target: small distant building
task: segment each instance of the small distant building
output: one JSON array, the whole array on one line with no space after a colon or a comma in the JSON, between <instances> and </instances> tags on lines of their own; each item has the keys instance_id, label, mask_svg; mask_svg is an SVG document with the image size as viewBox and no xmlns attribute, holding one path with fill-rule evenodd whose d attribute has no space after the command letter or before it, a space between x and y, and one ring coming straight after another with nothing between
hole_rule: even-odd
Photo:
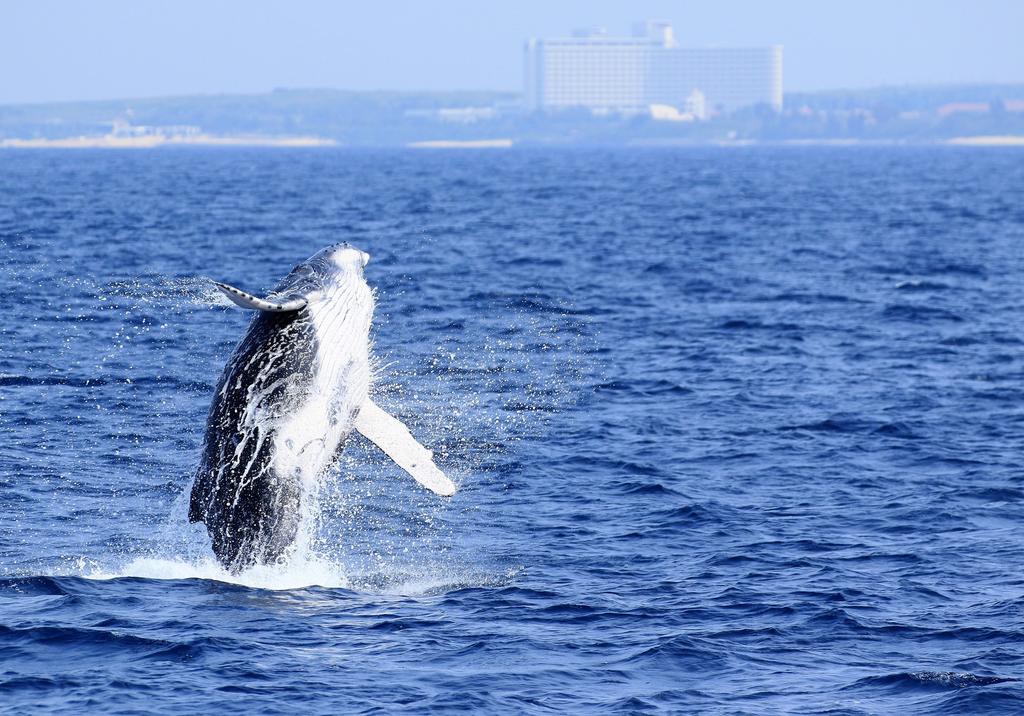
<instances>
[{"instance_id":1,"label":"small distant building","mask_svg":"<svg viewBox=\"0 0 1024 716\"><path fill-rule=\"evenodd\" d=\"M698 89L694 89L686 99L683 106L683 113L692 115L696 119L702 120L707 118L706 99L705 94Z\"/></svg>"},{"instance_id":2,"label":"small distant building","mask_svg":"<svg viewBox=\"0 0 1024 716\"><path fill-rule=\"evenodd\" d=\"M571 37L528 40L525 49L525 96L528 109L545 111L585 107L593 112L643 113L652 105L665 105L680 108L684 113L702 116L731 112L749 106L766 105L777 111L782 110L782 46L746 48L692 48L678 46L670 22L650 21L635 26L632 37L611 37L602 30L577 32ZM686 108L696 92L703 97L703 110L699 113Z\"/></svg>"},{"instance_id":3,"label":"small distant building","mask_svg":"<svg viewBox=\"0 0 1024 716\"><path fill-rule=\"evenodd\" d=\"M409 109L404 112L404 116L427 119L456 124L471 124L482 121L494 119L499 113L499 108L491 106L489 107L456 107L432 109Z\"/></svg>"},{"instance_id":4,"label":"small distant building","mask_svg":"<svg viewBox=\"0 0 1024 716\"><path fill-rule=\"evenodd\" d=\"M148 126L138 125L133 125L126 121L120 119L116 119L111 122L112 128L109 136L121 138L138 137L151 137L155 136L168 137L195 137L202 133L200 127L191 125Z\"/></svg>"},{"instance_id":5,"label":"small distant building","mask_svg":"<svg viewBox=\"0 0 1024 716\"><path fill-rule=\"evenodd\" d=\"M655 120L662 121L677 121L690 122L702 120L707 118L704 94L695 89L682 103L682 109L672 105L652 104L648 107L650 117Z\"/></svg>"},{"instance_id":6,"label":"small distant building","mask_svg":"<svg viewBox=\"0 0 1024 716\"><path fill-rule=\"evenodd\" d=\"M948 103L937 108L937 114L942 118L955 114L982 114L990 112L990 107L989 103Z\"/></svg>"}]
</instances>

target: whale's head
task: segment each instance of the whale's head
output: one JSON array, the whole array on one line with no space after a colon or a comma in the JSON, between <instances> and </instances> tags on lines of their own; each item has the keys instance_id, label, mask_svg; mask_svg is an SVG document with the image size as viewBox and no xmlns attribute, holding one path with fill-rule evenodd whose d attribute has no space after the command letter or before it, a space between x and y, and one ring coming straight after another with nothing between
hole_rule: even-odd
<instances>
[{"instance_id":1,"label":"whale's head","mask_svg":"<svg viewBox=\"0 0 1024 716\"><path fill-rule=\"evenodd\" d=\"M373 307L373 292L366 283L363 270L369 260L369 255L347 243L339 243L323 249L295 267L266 297L259 297L227 284L213 282L233 303L243 308L273 313L285 313L298 311L316 304L343 301L364 307L371 314Z\"/></svg>"},{"instance_id":2,"label":"whale's head","mask_svg":"<svg viewBox=\"0 0 1024 716\"><path fill-rule=\"evenodd\" d=\"M324 251L328 253L331 262L343 271L348 271L355 270L361 273L363 268L366 266L370 258L368 254L345 242L327 248Z\"/></svg>"},{"instance_id":3,"label":"whale's head","mask_svg":"<svg viewBox=\"0 0 1024 716\"><path fill-rule=\"evenodd\" d=\"M369 255L344 241L325 248L315 254L297 268L304 268L324 283L332 283L354 278L361 279L363 275L363 270L369 260Z\"/></svg>"},{"instance_id":4,"label":"whale's head","mask_svg":"<svg viewBox=\"0 0 1024 716\"><path fill-rule=\"evenodd\" d=\"M369 260L369 254L345 242L326 247L297 267L293 273L305 274L304 282L309 288L305 293L312 303L333 303L351 310L356 314L367 313L367 321L373 309L373 292L367 284L364 275L364 269Z\"/></svg>"},{"instance_id":5,"label":"whale's head","mask_svg":"<svg viewBox=\"0 0 1024 716\"><path fill-rule=\"evenodd\" d=\"M369 255L346 242L336 244L326 247L295 267L291 273L277 290L288 290L312 295L322 292L331 292L334 288L345 286L365 285L363 270L369 260Z\"/></svg>"}]
</instances>

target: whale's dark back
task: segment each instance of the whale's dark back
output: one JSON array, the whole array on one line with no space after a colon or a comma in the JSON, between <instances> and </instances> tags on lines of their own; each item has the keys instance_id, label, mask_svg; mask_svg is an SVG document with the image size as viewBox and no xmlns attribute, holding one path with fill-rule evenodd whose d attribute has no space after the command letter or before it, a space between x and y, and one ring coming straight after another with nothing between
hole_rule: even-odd
<instances>
[{"instance_id":1,"label":"whale's dark back","mask_svg":"<svg viewBox=\"0 0 1024 716\"><path fill-rule=\"evenodd\" d=\"M300 485L298 476L277 474L273 466L276 427L285 414L310 391L317 347L315 331L304 311L281 313L258 313L226 366L215 391L206 428L202 458L191 492L189 521L205 523L217 558L234 573L254 564L278 562L295 539L299 520Z\"/></svg>"}]
</instances>

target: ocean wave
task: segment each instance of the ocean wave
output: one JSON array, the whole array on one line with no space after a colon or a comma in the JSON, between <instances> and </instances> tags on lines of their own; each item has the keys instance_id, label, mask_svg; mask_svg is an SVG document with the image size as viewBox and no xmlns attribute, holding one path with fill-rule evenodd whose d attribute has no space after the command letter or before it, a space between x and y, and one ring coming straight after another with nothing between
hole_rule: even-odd
<instances>
[{"instance_id":1,"label":"ocean wave","mask_svg":"<svg viewBox=\"0 0 1024 716\"><path fill-rule=\"evenodd\" d=\"M975 674L963 672L916 671L918 672L902 672L863 678L846 688L850 689L879 688L901 692L918 689L929 690L954 690L1020 681L1018 678Z\"/></svg>"}]
</instances>

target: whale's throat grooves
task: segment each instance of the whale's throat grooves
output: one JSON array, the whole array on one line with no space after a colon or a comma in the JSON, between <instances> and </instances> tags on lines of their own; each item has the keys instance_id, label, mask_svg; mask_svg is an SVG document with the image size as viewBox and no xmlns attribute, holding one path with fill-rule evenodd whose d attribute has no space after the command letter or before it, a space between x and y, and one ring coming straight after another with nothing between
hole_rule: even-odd
<instances>
[{"instance_id":1,"label":"whale's throat grooves","mask_svg":"<svg viewBox=\"0 0 1024 716\"><path fill-rule=\"evenodd\" d=\"M373 294L363 281L350 280L327 287L322 298L310 304L306 311L315 339L315 349L311 357L312 368L310 384L303 399L295 404L291 413L279 424L275 439L275 469L282 474L294 474L305 482L305 488L313 488L332 461L340 445L351 430L354 416L368 396L370 376L368 340L373 308Z\"/></svg>"}]
</instances>

